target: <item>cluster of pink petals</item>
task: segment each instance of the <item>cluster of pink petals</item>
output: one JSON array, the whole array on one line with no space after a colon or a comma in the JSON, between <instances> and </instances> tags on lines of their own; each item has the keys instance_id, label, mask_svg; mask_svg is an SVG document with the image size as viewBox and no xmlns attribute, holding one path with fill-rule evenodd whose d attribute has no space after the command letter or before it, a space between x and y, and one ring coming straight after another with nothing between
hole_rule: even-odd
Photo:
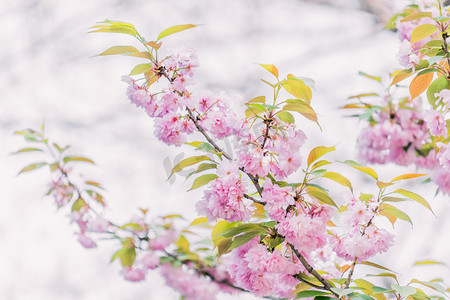
<instances>
[{"instance_id":1,"label":"cluster of pink petals","mask_svg":"<svg viewBox=\"0 0 450 300\"><path fill-rule=\"evenodd\" d=\"M196 203L196 208L199 214L208 217L209 220L213 221L219 218L230 221L241 221L248 220L251 216L252 212L244 201L245 183L242 179L240 173L237 163L233 161L224 160L219 165L217 169L218 178L215 179L209 183L207 191L205 189L203 200Z\"/></svg>"},{"instance_id":2,"label":"cluster of pink petals","mask_svg":"<svg viewBox=\"0 0 450 300\"><path fill-rule=\"evenodd\" d=\"M83 247L88 248L92 248L97 247L97 245L92 238L86 235L89 232L100 233L104 233L109 231L110 226L110 222L105 219L101 216L92 214L92 213L87 205L76 211L72 212L71 217L72 221L76 223L79 226L80 232L78 235L78 240Z\"/></svg>"},{"instance_id":3,"label":"cluster of pink petals","mask_svg":"<svg viewBox=\"0 0 450 300\"><path fill-rule=\"evenodd\" d=\"M301 157L299 153L301 147L306 139L306 135L300 130L295 128L295 125L291 125L284 129L272 130L271 129L266 139L266 129L265 127L258 131L254 128L258 132L254 135L249 132L242 137L240 147L238 151L238 159L239 165L243 167L246 172L256 176L263 177L270 173L277 179L281 180L298 170L301 165ZM264 147L262 150L261 146L265 141Z\"/></svg>"},{"instance_id":4,"label":"cluster of pink petals","mask_svg":"<svg viewBox=\"0 0 450 300\"><path fill-rule=\"evenodd\" d=\"M221 289L220 285L219 285L205 277L200 277L185 270L181 267L176 267L168 263L166 263L161 265L159 269L161 274L165 280L166 284L174 289L184 296L184 299L189 300L211 300L216 299L217 294L222 291L226 292L228 289Z\"/></svg>"},{"instance_id":5,"label":"cluster of pink petals","mask_svg":"<svg viewBox=\"0 0 450 300\"><path fill-rule=\"evenodd\" d=\"M414 29L418 26L425 24L430 24L435 25L434 19L427 17L422 18L407 22L401 22L402 18L398 18L396 22L397 33L400 40L401 41L407 40L409 43L411 40L411 36ZM418 50L424 45L438 36L438 32L428 37L423 39L413 44L412 47L414 50ZM422 3L420 9L423 11L431 12L433 17L437 17L440 15L439 11L436 7L432 7L426 4Z\"/></svg>"},{"instance_id":6,"label":"cluster of pink petals","mask_svg":"<svg viewBox=\"0 0 450 300\"><path fill-rule=\"evenodd\" d=\"M421 52L415 52L410 42L406 39L405 38L402 43L398 52L397 53L397 59L400 65L405 68L409 69L414 67L419 63L421 58L420 53Z\"/></svg>"},{"instance_id":7,"label":"cluster of pink petals","mask_svg":"<svg viewBox=\"0 0 450 300\"><path fill-rule=\"evenodd\" d=\"M435 110L427 110L425 114L424 119L426 123L431 134L435 136L441 136L445 138L447 137L448 131L447 127L446 126L446 121L444 117L439 111Z\"/></svg>"},{"instance_id":8,"label":"cluster of pink petals","mask_svg":"<svg viewBox=\"0 0 450 300\"><path fill-rule=\"evenodd\" d=\"M295 205L295 200L291 194L293 188L289 187L280 188L277 184L272 184L271 180L267 180L263 186L262 201L266 203L264 207L266 211L268 216L272 219L278 221L284 220L286 216L286 208L290 205Z\"/></svg>"},{"instance_id":9,"label":"cluster of pink petals","mask_svg":"<svg viewBox=\"0 0 450 300\"><path fill-rule=\"evenodd\" d=\"M330 236L330 243L338 256L343 259L351 261L355 259L359 261L364 261L379 253L385 252L393 245L394 239L394 235L383 229L378 229L374 224L375 208L378 204L373 198L367 203L351 198L347 206L347 210L340 214L340 218L342 225L341 227L342 235L337 234Z\"/></svg>"},{"instance_id":10,"label":"cluster of pink petals","mask_svg":"<svg viewBox=\"0 0 450 300\"><path fill-rule=\"evenodd\" d=\"M228 266L229 273L236 285L252 292L258 296L265 296L269 295L279 297L289 297L299 281L291 276L299 273L305 270L299 261L291 257L286 257L277 249L272 252L268 251L267 247L259 243L259 238L257 237L251 241L240 247L233 249L230 255L230 262Z\"/></svg>"},{"instance_id":11,"label":"cluster of pink petals","mask_svg":"<svg viewBox=\"0 0 450 300\"><path fill-rule=\"evenodd\" d=\"M51 195L53 196L58 207L58 208L63 206L70 202L73 197L74 191L74 190L73 186L68 184L64 181L63 177L59 177L57 181L52 181L50 184L51 191Z\"/></svg>"},{"instance_id":12,"label":"cluster of pink petals","mask_svg":"<svg viewBox=\"0 0 450 300\"><path fill-rule=\"evenodd\" d=\"M275 226L278 233L284 236L287 242L295 247L299 251L306 256L311 252L322 247L326 244L328 235L327 232L326 223L329 221L328 214L313 216L309 213L305 213L301 210L299 210L295 213L289 213L285 219Z\"/></svg>"},{"instance_id":13,"label":"cluster of pink petals","mask_svg":"<svg viewBox=\"0 0 450 300\"><path fill-rule=\"evenodd\" d=\"M149 244L150 248L154 250L163 250L171 244L177 239L178 235L176 231L172 229L169 229L162 234L154 238L150 239Z\"/></svg>"},{"instance_id":14,"label":"cluster of pink petals","mask_svg":"<svg viewBox=\"0 0 450 300\"><path fill-rule=\"evenodd\" d=\"M421 149L425 144L429 143L430 136L429 136L427 124L424 120L424 115L417 106L420 102L416 100L416 107L406 104L402 104L402 107L394 108L390 111L381 111L376 124L366 127L361 133L358 139L358 155L361 160L368 163L376 163L385 164L391 162L401 165L417 164L419 162L428 165L434 162L422 162L418 157L417 149ZM428 156L427 159L434 161L433 156Z\"/></svg>"}]
</instances>

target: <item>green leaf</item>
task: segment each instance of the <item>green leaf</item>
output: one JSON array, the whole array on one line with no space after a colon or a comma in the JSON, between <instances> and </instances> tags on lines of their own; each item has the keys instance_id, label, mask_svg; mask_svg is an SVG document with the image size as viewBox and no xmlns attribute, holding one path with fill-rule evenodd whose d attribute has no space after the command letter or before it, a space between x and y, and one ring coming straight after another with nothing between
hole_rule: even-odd
<instances>
[{"instance_id":1,"label":"green leaf","mask_svg":"<svg viewBox=\"0 0 450 300\"><path fill-rule=\"evenodd\" d=\"M157 40L159 40L165 37L191 28L197 27L197 25L189 24L185 24L183 25L176 25L168 28L162 31L159 35Z\"/></svg>"},{"instance_id":2,"label":"green leaf","mask_svg":"<svg viewBox=\"0 0 450 300\"><path fill-rule=\"evenodd\" d=\"M218 177L216 174L206 174L201 176L200 176L194 180L192 187L189 190L189 191L205 185Z\"/></svg>"},{"instance_id":3,"label":"green leaf","mask_svg":"<svg viewBox=\"0 0 450 300\"><path fill-rule=\"evenodd\" d=\"M134 75L141 74L146 72L151 71L152 65L153 64L148 63L144 63L142 64L136 65L130 72L129 76Z\"/></svg>"},{"instance_id":4,"label":"green leaf","mask_svg":"<svg viewBox=\"0 0 450 300\"><path fill-rule=\"evenodd\" d=\"M304 290L306 291L302 291L297 294L296 298L310 298L318 296L329 295L330 293L328 292L312 290Z\"/></svg>"},{"instance_id":5,"label":"green leaf","mask_svg":"<svg viewBox=\"0 0 450 300\"><path fill-rule=\"evenodd\" d=\"M124 22L117 21L104 20L104 21L99 23L102 25L97 25L90 27L92 28L97 29L96 30L89 32L91 33L98 32L115 33L119 33L128 34L133 36L136 37L137 33L137 32L134 27L133 24Z\"/></svg>"},{"instance_id":6,"label":"green leaf","mask_svg":"<svg viewBox=\"0 0 450 300\"><path fill-rule=\"evenodd\" d=\"M262 233L265 229L261 228L257 229L255 229L247 232L241 235L237 236L234 237L232 242L229 248L229 250L239 247L245 244L251 240L255 237Z\"/></svg>"},{"instance_id":7,"label":"green leaf","mask_svg":"<svg viewBox=\"0 0 450 300\"><path fill-rule=\"evenodd\" d=\"M286 104L283 108L284 111L293 111L297 112L301 114L308 119L317 123L318 123L317 115L310 105L305 102L298 102L300 103L292 104Z\"/></svg>"},{"instance_id":8,"label":"green leaf","mask_svg":"<svg viewBox=\"0 0 450 300\"><path fill-rule=\"evenodd\" d=\"M441 285L436 283L424 281L421 281L416 279L412 279L411 282L412 283L417 283L432 289L436 291L440 292L440 293L445 295L446 293L445 288Z\"/></svg>"},{"instance_id":9,"label":"green leaf","mask_svg":"<svg viewBox=\"0 0 450 300\"><path fill-rule=\"evenodd\" d=\"M400 286L396 284L392 284L391 287L393 289L398 292L401 296L405 297L405 298L416 293L417 292L416 288L409 286Z\"/></svg>"},{"instance_id":10,"label":"green leaf","mask_svg":"<svg viewBox=\"0 0 450 300\"><path fill-rule=\"evenodd\" d=\"M434 25L430 24L423 24L418 26L412 31L411 38L411 44L413 44L421 40L430 36L436 32L437 32L438 28Z\"/></svg>"},{"instance_id":11,"label":"green leaf","mask_svg":"<svg viewBox=\"0 0 450 300\"><path fill-rule=\"evenodd\" d=\"M248 103L263 103L263 105L266 101L266 97L264 96L259 96L257 97L256 97L247 102Z\"/></svg>"},{"instance_id":12,"label":"green leaf","mask_svg":"<svg viewBox=\"0 0 450 300\"><path fill-rule=\"evenodd\" d=\"M429 174L426 174L410 173L406 174L404 174L396 177L391 180L391 182L402 180L410 179L425 176Z\"/></svg>"},{"instance_id":13,"label":"green leaf","mask_svg":"<svg viewBox=\"0 0 450 300\"><path fill-rule=\"evenodd\" d=\"M382 202L402 202L407 200L403 198L394 197L387 196L385 197L381 198Z\"/></svg>"},{"instance_id":14,"label":"green leaf","mask_svg":"<svg viewBox=\"0 0 450 300\"><path fill-rule=\"evenodd\" d=\"M272 74L277 78L279 77L279 73L277 68L274 65L270 64L258 64L261 66L271 73Z\"/></svg>"},{"instance_id":15,"label":"green leaf","mask_svg":"<svg viewBox=\"0 0 450 300\"><path fill-rule=\"evenodd\" d=\"M201 156L195 156L184 159L172 168L172 172L169 178L175 173L182 171L185 168L189 166L191 166L200 162L200 161L211 160L208 156L203 155Z\"/></svg>"},{"instance_id":16,"label":"green leaf","mask_svg":"<svg viewBox=\"0 0 450 300\"><path fill-rule=\"evenodd\" d=\"M248 103L247 105L252 108L256 109L258 111L264 111L264 112L266 111L266 107L264 105L257 103Z\"/></svg>"},{"instance_id":17,"label":"green leaf","mask_svg":"<svg viewBox=\"0 0 450 300\"><path fill-rule=\"evenodd\" d=\"M359 74L360 75L368 78L379 82L381 83L381 77L375 76L370 75L360 71Z\"/></svg>"},{"instance_id":18,"label":"green leaf","mask_svg":"<svg viewBox=\"0 0 450 300\"><path fill-rule=\"evenodd\" d=\"M115 260L117 258L119 258L121 262L123 267L127 267L132 266L133 263L136 257L136 252L134 247L130 248L126 247L128 248L123 248L119 250L115 253L114 254L111 259L111 262Z\"/></svg>"},{"instance_id":19,"label":"green leaf","mask_svg":"<svg viewBox=\"0 0 450 300\"><path fill-rule=\"evenodd\" d=\"M139 52L135 47L131 46L114 46L97 55L100 56L108 55L127 54L135 53Z\"/></svg>"},{"instance_id":20,"label":"green leaf","mask_svg":"<svg viewBox=\"0 0 450 300\"><path fill-rule=\"evenodd\" d=\"M308 185L307 190L308 195L326 204L331 205L337 207L337 206L335 203L327 193L320 189L316 187Z\"/></svg>"},{"instance_id":21,"label":"green leaf","mask_svg":"<svg viewBox=\"0 0 450 300\"><path fill-rule=\"evenodd\" d=\"M236 227L232 227L227 229L223 231L220 235L226 238L234 237L235 236L242 233L255 230L261 230L259 229L265 230L265 228L262 228L259 224L249 223L241 223Z\"/></svg>"},{"instance_id":22,"label":"green leaf","mask_svg":"<svg viewBox=\"0 0 450 300\"><path fill-rule=\"evenodd\" d=\"M311 170L312 171L320 167L331 164L332 163L326 160L321 160L317 162L312 165Z\"/></svg>"},{"instance_id":23,"label":"green leaf","mask_svg":"<svg viewBox=\"0 0 450 300\"><path fill-rule=\"evenodd\" d=\"M322 177L327 178L336 182L346 187L348 187L352 192L353 190L353 188L351 182L344 176L340 174L333 172L326 172L326 173L322 175Z\"/></svg>"},{"instance_id":24,"label":"green leaf","mask_svg":"<svg viewBox=\"0 0 450 300\"><path fill-rule=\"evenodd\" d=\"M295 119L292 114L286 111L279 111L276 115L279 119L285 123L292 124L294 124L295 123Z\"/></svg>"},{"instance_id":25,"label":"green leaf","mask_svg":"<svg viewBox=\"0 0 450 300\"><path fill-rule=\"evenodd\" d=\"M45 162L40 162L38 163L34 163L27 166L22 169L18 174L19 174L31 171L42 167L48 164Z\"/></svg>"},{"instance_id":26,"label":"green leaf","mask_svg":"<svg viewBox=\"0 0 450 300\"><path fill-rule=\"evenodd\" d=\"M85 157L77 156L67 156L63 158L63 162L66 163L70 162L71 161L76 161L85 162L93 164L96 164L90 159Z\"/></svg>"},{"instance_id":27,"label":"green leaf","mask_svg":"<svg viewBox=\"0 0 450 300\"><path fill-rule=\"evenodd\" d=\"M198 218L197 218L194 220L192 222L189 226L193 226L201 224L206 223L208 222L208 218L204 217L200 217Z\"/></svg>"},{"instance_id":28,"label":"green leaf","mask_svg":"<svg viewBox=\"0 0 450 300\"><path fill-rule=\"evenodd\" d=\"M297 98L304 100L308 103L310 103L312 97L312 93L311 88L308 87L303 81L303 80L296 78L291 75L289 76L288 74L288 77L284 82L282 86L289 93Z\"/></svg>"},{"instance_id":29,"label":"green leaf","mask_svg":"<svg viewBox=\"0 0 450 300\"><path fill-rule=\"evenodd\" d=\"M343 163L348 165L370 176L377 180L378 180L378 176L376 172L372 169L368 167L363 166L360 164L352 160L347 160L343 162Z\"/></svg>"},{"instance_id":30,"label":"green leaf","mask_svg":"<svg viewBox=\"0 0 450 300\"><path fill-rule=\"evenodd\" d=\"M386 213L391 215L408 222L412 225L414 225L413 224L409 216L405 213L399 209L391 205L384 203L383 202L380 206L380 212L383 211L383 213Z\"/></svg>"},{"instance_id":31,"label":"green leaf","mask_svg":"<svg viewBox=\"0 0 450 300\"><path fill-rule=\"evenodd\" d=\"M413 192L402 189L398 189L393 193L397 193L409 198L417 202L422 205L428 209L434 214L434 213L427 201L421 196Z\"/></svg>"},{"instance_id":32,"label":"green leaf","mask_svg":"<svg viewBox=\"0 0 450 300\"><path fill-rule=\"evenodd\" d=\"M211 238L215 247L217 247L217 242L224 237L221 236L221 235L223 231L227 230L229 228L238 226L236 222L230 222L223 220L221 221L220 221L214 226L211 234Z\"/></svg>"},{"instance_id":33,"label":"green leaf","mask_svg":"<svg viewBox=\"0 0 450 300\"><path fill-rule=\"evenodd\" d=\"M319 146L312 149L308 156L307 162L308 166L319 158L326 154L335 150L335 147L333 146L331 147ZM324 165L328 163L327 161L324 161ZM315 168L319 167L320 166L316 166Z\"/></svg>"},{"instance_id":34,"label":"green leaf","mask_svg":"<svg viewBox=\"0 0 450 300\"><path fill-rule=\"evenodd\" d=\"M37 148L24 148L22 149L21 149L14 153L15 154L27 152L38 151L42 152L44 150Z\"/></svg>"},{"instance_id":35,"label":"green leaf","mask_svg":"<svg viewBox=\"0 0 450 300\"><path fill-rule=\"evenodd\" d=\"M71 210L72 212L77 211L78 211L87 205L83 198L79 197L73 204Z\"/></svg>"},{"instance_id":36,"label":"green leaf","mask_svg":"<svg viewBox=\"0 0 450 300\"><path fill-rule=\"evenodd\" d=\"M405 17L400 20L401 23L407 22L424 18L429 17L431 18L432 17L432 13L430 12L417 12L419 13L414 13L409 15Z\"/></svg>"},{"instance_id":37,"label":"green leaf","mask_svg":"<svg viewBox=\"0 0 450 300\"><path fill-rule=\"evenodd\" d=\"M331 290L335 293L339 295L339 298L343 298L342 297L347 295L353 292L353 289L347 288L348 289L335 288L331 288Z\"/></svg>"},{"instance_id":38,"label":"green leaf","mask_svg":"<svg viewBox=\"0 0 450 300\"><path fill-rule=\"evenodd\" d=\"M391 293L394 291L392 290L377 286L373 286L372 289L372 293L374 294L387 293Z\"/></svg>"},{"instance_id":39,"label":"green leaf","mask_svg":"<svg viewBox=\"0 0 450 300\"><path fill-rule=\"evenodd\" d=\"M143 52L129 53L125 53L125 55L130 56L143 58L148 59L152 59L152 55L149 52L145 51L141 51Z\"/></svg>"},{"instance_id":40,"label":"green leaf","mask_svg":"<svg viewBox=\"0 0 450 300\"><path fill-rule=\"evenodd\" d=\"M428 101L433 108L434 109L436 109L442 102L443 101L439 101L439 103L437 103L438 99L435 95L435 94L440 92L443 90L448 88L449 83L446 77L447 76L439 76L430 84L426 92Z\"/></svg>"},{"instance_id":41,"label":"green leaf","mask_svg":"<svg viewBox=\"0 0 450 300\"><path fill-rule=\"evenodd\" d=\"M414 265L428 265L433 264L446 265L442 262L434 261L427 260L423 260L425 261L419 261L414 263Z\"/></svg>"}]
</instances>

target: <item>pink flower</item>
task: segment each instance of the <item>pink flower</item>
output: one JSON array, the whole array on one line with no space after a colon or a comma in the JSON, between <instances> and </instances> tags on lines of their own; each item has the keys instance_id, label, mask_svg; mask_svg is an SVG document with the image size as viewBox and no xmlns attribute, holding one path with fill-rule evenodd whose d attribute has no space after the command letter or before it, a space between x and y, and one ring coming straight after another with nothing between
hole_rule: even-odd
<instances>
[{"instance_id":1,"label":"pink flower","mask_svg":"<svg viewBox=\"0 0 450 300\"><path fill-rule=\"evenodd\" d=\"M175 230L167 230L165 233L154 238L149 241L150 248L154 250L163 250L177 239L177 234Z\"/></svg>"},{"instance_id":2,"label":"pink flower","mask_svg":"<svg viewBox=\"0 0 450 300\"><path fill-rule=\"evenodd\" d=\"M429 130L432 135L437 136L442 136L445 138L447 137L447 133L448 131L446 126L446 122L444 117L439 111L433 110L428 110L425 115L425 121Z\"/></svg>"},{"instance_id":3,"label":"pink flower","mask_svg":"<svg viewBox=\"0 0 450 300\"><path fill-rule=\"evenodd\" d=\"M439 99L437 100L442 100L442 101L449 109L450 97L450 90L448 89L444 89L439 92L440 93L435 93L434 96Z\"/></svg>"},{"instance_id":4,"label":"pink flower","mask_svg":"<svg viewBox=\"0 0 450 300\"><path fill-rule=\"evenodd\" d=\"M80 233L78 236L78 240L82 246L88 249L97 247L97 245L91 238L87 236L83 233Z\"/></svg>"},{"instance_id":5,"label":"pink flower","mask_svg":"<svg viewBox=\"0 0 450 300\"><path fill-rule=\"evenodd\" d=\"M160 258L153 252L149 252L143 257L142 257L140 261L143 266L148 269L154 269L158 266L160 262Z\"/></svg>"},{"instance_id":6,"label":"pink flower","mask_svg":"<svg viewBox=\"0 0 450 300\"><path fill-rule=\"evenodd\" d=\"M207 278L198 276L191 273L181 267L175 267L168 263L165 263L159 268L162 276L165 280L166 284L174 289L183 295L185 299L190 300L211 300L216 299L216 295L220 290L218 285Z\"/></svg>"},{"instance_id":7,"label":"pink flower","mask_svg":"<svg viewBox=\"0 0 450 300\"><path fill-rule=\"evenodd\" d=\"M144 270L140 268L134 268L130 266L126 266L128 267L124 267L123 272L124 278L129 281L136 282L142 281L144 280L146 275L145 270Z\"/></svg>"},{"instance_id":8,"label":"pink flower","mask_svg":"<svg viewBox=\"0 0 450 300\"><path fill-rule=\"evenodd\" d=\"M100 216L98 216L94 219L88 220L87 224L87 228L86 231L93 232L102 233L107 232L109 227L110 223L102 217Z\"/></svg>"},{"instance_id":9,"label":"pink flower","mask_svg":"<svg viewBox=\"0 0 450 300\"><path fill-rule=\"evenodd\" d=\"M239 221L248 220L251 216L251 210L244 202L245 185L241 178L237 162L224 160L220 164L217 169L218 177L209 183L207 191L205 189L203 200L196 204L196 208L199 214L207 216L210 221L219 218L230 221Z\"/></svg>"},{"instance_id":10,"label":"pink flower","mask_svg":"<svg viewBox=\"0 0 450 300\"><path fill-rule=\"evenodd\" d=\"M441 148L439 151L437 156L439 160L440 165L444 168L450 169L450 144L444 144L440 142L438 144L437 142L437 146Z\"/></svg>"},{"instance_id":11,"label":"pink flower","mask_svg":"<svg viewBox=\"0 0 450 300\"><path fill-rule=\"evenodd\" d=\"M272 184L271 180L267 180L263 186L262 201L266 203L265 208L269 217L275 220L279 221L283 220L286 215L286 208L290 205L294 205L295 201L293 197L290 193L292 192L292 188L288 187L281 188L277 185Z\"/></svg>"},{"instance_id":12,"label":"pink flower","mask_svg":"<svg viewBox=\"0 0 450 300\"><path fill-rule=\"evenodd\" d=\"M311 218L311 217L299 212L299 214L297 215L288 216L286 219L275 226L279 234L285 236L287 242L291 244L299 251L303 253L308 253L322 247L326 244L327 239L326 224L327 220L320 218Z\"/></svg>"}]
</instances>

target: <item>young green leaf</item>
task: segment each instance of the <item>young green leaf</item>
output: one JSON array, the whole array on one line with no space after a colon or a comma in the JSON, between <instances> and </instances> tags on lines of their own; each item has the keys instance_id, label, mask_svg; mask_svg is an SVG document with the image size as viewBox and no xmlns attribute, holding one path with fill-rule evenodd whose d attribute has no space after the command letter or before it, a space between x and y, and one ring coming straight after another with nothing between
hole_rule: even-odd
<instances>
[{"instance_id":1,"label":"young green leaf","mask_svg":"<svg viewBox=\"0 0 450 300\"><path fill-rule=\"evenodd\" d=\"M336 182L344 186L349 188L352 192L353 190L353 188L351 182L344 176L338 173L334 172L327 172L323 174L322 177L327 178Z\"/></svg>"},{"instance_id":2,"label":"young green leaf","mask_svg":"<svg viewBox=\"0 0 450 300\"><path fill-rule=\"evenodd\" d=\"M435 95L435 94L440 92L445 89L447 89L449 84L448 79L444 76L439 76L430 84L427 90L427 97L428 101L433 108L434 109L435 109L439 106L442 101L436 102L439 100L438 99Z\"/></svg>"},{"instance_id":3,"label":"young green leaf","mask_svg":"<svg viewBox=\"0 0 450 300\"><path fill-rule=\"evenodd\" d=\"M362 166L362 165L352 160L347 160L343 162L343 163L348 165L370 176L377 180L378 180L378 176L376 172L372 169L369 167Z\"/></svg>"},{"instance_id":4,"label":"young green leaf","mask_svg":"<svg viewBox=\"0 0 450 300\"><path fill-rule=\"evenodd\" d=\"M45 162L40 162L38 163L34 163L27 166L20 170L19 174L27 172L43 167L44 166L48 164Z\"/></svg>"},{"instance_id":5,"label":"young green leaf","mask_svg":"<svg viewBox=\"0 0 450 300\"><path fill-rule=\"evenodd\" d=\"M413 44L421 40L430 36L438 31L438 29L436 25L430 24L423 24L414 28L414 29L411 34L411 43Z\"/></svg>"},{"instance_id":6,"label":"young green leaf","mask_svg":"<svg viewBox=\"0 0 450 300\"><path fill-rule=\"evenodd\" d=\"M293 115L287 111L280 111L275 115L283 122L289 124L293 124L295 123L295 119Z\"/></svg>"},{"instance_id":7,"label":"young green leaf","mask_svg":"<svg viewBox=\"0 0 450 300\"><path fill-rule=\"evenodd\" d=\"M411 179L428 175L428 174L409 173L408 174L404 174L396 177L391 180L391 182L402 180Z\"/></svg>"},{"instance_id":8,"label":"young green leaf","mask_svg":"<svg viewBox=\"0 0 450 300\"><path fill-rule=\"evenodd\" d=\"M402 189L398 189L395 191L394 192L402 195L417 202L422 205L428 209L434 214L434 213L431 207L425 199L421 196L413 192Z\"/></svg>"},{"instance_id":9,"label":"young green leaf","mask_svg":"<svg viewBox=\"0 0 450 300\"><path fill-rule=\"evenodd\" d=\"M289 93L297 98L304 100L309 104L311 102L312 94L311 88L306 85L303 81L303 80L296 78L291 75L289 76L288 74L288 79L285 80L282 86Z\"/></svg>"},{"instance_id":10,"label":"young green leaf","mask_svg":"<svg viewBox=\"0 0 450 300\"><path fill-rule=\"evenodd\" d=\"M279 75L279 71L278 70L274 65L270 64L258 64L261 66L271 73L272 74L278 79Z\"/></svg>"},{"instance_id":11,"label":"young green leaf","mask_svg":"<svg viewBox=\"0 0 450 300\"><path fill-rule=\"evenodd\" d=\"M71 161L76 161L85 162L93 164L96 164L90 159L85 157L77 156L67 156L63 158L63 162L66 163L70 162Z\"/></svg>"},{"instance_id":12,"label":"young green leaf","mask_svg":"<svg viewBox=\"0 0 450 300\"><path fill-rule=\"evenodd\" d=\"M189 190L189 191L205 185L207 184L218 177L216 174L207 174L200 176L194 180L192 187Z\"/></svg>"},{"instance_id":13,"label":"young green leaf","mask_svg":"<svg viewBox=\"0 0 450 300\"><path fill-rule=\"evenodd\" d=\"M191 157L184 159L178 163L178 164L173 167L171 174L169 177L170 178L173 174L181 171L185 168L192 165L196 164L202 161L208 160L212 160L207 156L203 155L201 156L197 156Z\"/></svg>"},{"instance_id":14,"label":"young green leaf","mask_svg":"<svg viewBox=\"0 0 450 300\"><path fill-rule=\"evenodd\" d=\"M136 75L144 73L151 71L152 65L153 64L147 63L142 63L144 64L139 64L137 65L131 70L129 75L132 76L132 75Z\"/></svg>"},{"instance_id":15,"label":"young green leaf","mask_svg":"<svg viewBox=\"0 0 450 300\"><path fill-rule=\"evenodd\" d=\"M185 24L183 25L176 25L168 28L162 31L159 35L157 41L165 37L191 28L197 27L197 25L189 24Z\"/></svg>"},{"instance_id":16,"label":"young green leaf","mask_svg":"<svg viewBox=\"0 0 450 300\"><path fill-rule=\"evenodd\" d=\"M307 161L308 166L322 156L326 154L335 150L335 147L333 146L331 147L319 146L314 148L310 151Z\"/></svg>"},{"instance_id":17,"label":"young green leaf","mask_svg":"<svg viewBox=\"0 0 450 300\"><path fill-rule=\"evenodd\" d=\"M320 189L316 187L309 185L306 190L308 194L309 195L314 198L326 204L331 205L337 207L337 206L335 203L327 193Z\"/></svg>"},{"instance_id":18,"label":"young green leaf","mask_svg":"<svg viewBox=\"0 0 450 300\"><path fill-rule=\"evenodd\" d=\"M97 55L100 56L108 55L127 54L135 53L139 52L135 47L131 46L114 46Z\"/></svg>"},{"instance_id":19,"label":"young green leaf","mask_svg":"<svg viewBox=\"0 0 450 300\"><path fill-rule=\"evenodd\" d=\"M386 213L391 215L408 222L412 225L414 225L413 224L409 216L405 213L399 209L391 205L384 203L383 202L380 206L380 212Z\"/></svg>"}]
</instances>

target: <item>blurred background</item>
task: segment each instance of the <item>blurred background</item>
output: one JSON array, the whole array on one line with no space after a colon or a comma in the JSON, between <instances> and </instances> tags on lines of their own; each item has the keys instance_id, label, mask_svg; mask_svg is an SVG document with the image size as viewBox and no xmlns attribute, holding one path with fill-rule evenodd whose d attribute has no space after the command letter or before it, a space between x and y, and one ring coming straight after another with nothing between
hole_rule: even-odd
<instances>
[{"instance_id":1,"label":"blurred background","mask_svg":"<svg viewBox=\"0 0 450 300\"><path fill-rule=\"evenodd\" d=\"M314 79L316 83L312 104L319 115L323 133L313 123L305 122L303 127L309 138L305 151L319 145L337 145L336 158L355 158L355 147L358 131L364 124L343 116L349 113L338 110L349 96L367 92L383 92L382 88L369 80L357 75L359 71L381 76L386 83L389 71L398 66L394 56L400 44L394 32L383 31L384 22L401 7L403 1L311 0L307 1L233 0L168 0L164 1L124 0L69 1L63 0L18 0L1 3L0 11L0 299L56 299L61 300L84 299L179 299L178 294L163 285L163 281L155 271L145 282L134 283L123 280L118 261L109 264L111 255L120 246L114 241L102 241L96 249L86 250L77 242L74 233L75 225L70 223L67 209L57 210L52 198L43 198L50 176L44 169L16 177L17 172L30 162L39 160L35 154L18 156L10 154L25 145L21 137L12 135L15 130L38 128L45 122L47 135L61 145L72 144L72 153L87 156L96 161L97 167L80 166L79 170L89 179L97 179L106 187L107 215L122 223L137 214L137 207L147 208L155 215L182 213L190 219L197 217L192 205L203 196L201 191L185 192L190 186L181 176L167 182L172 165L189 154L182 148L168 148L153 137L152 122L144 112L130 105L125 95L126 84L120 81L139 60L128 57L93 57L113 45L137 45L129 35L88 34L89 27L105 19L130 21L149 41L164 29L173 25L191 23L204 25L170 37L163 41L163 47L186 46L197 50L200 63L195 90L208 89L233 95L237 94L247 100L270 92L259 78L272 79L257 63L275 64L283 77L289 73ZM404 285L413 277L429 280L439 276L449 282L450 206L449 197L434 197L435 188L430 185L416 191L429 199L437 217L415 204L405 208L413 220L414 228L405 222L396 224L397 244L385 255L378 256L373 260L404 274L398 277ZM415 170L391 166L375 168L387 178ZM427 259L444 261L448 266L410 267L414 261ZM255 299L250 296L234 296L220 295L220 299ZM363 185L367 178L355 178Z\"/></svg>"}]
</instances>

